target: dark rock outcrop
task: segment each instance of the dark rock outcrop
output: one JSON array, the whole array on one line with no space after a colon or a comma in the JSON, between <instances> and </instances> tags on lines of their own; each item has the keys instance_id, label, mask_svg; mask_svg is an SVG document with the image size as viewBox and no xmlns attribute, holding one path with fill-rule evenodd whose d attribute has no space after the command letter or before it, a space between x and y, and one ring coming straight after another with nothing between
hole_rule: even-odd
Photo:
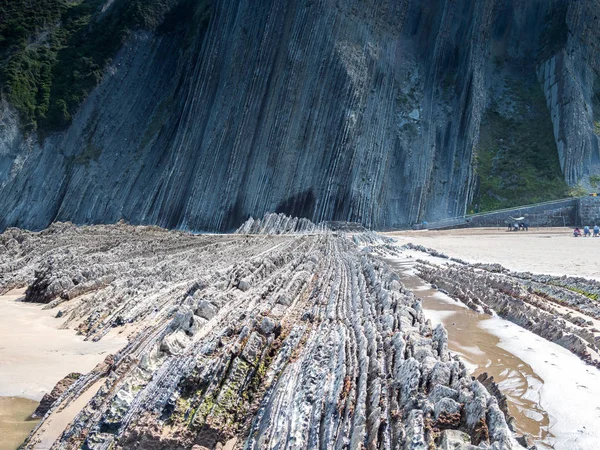
<instances>
[{"instance_id":1,"label":"dark rock outcrop","mask_svg":"<svg viewBox=\"0 0 600 450\"><path fill-rule=\"evenodd\" d=\"M582 181L588 184L587 175L597 175L600 171L600 151L599 146L600 118L600 18L597 13L600 7L600 0L578 2L554 1L549 12L549 25L546 35L550 47L554 46L538 66L537 75L543 87L548 107L551 114L561 165L567 181L572 185Z\"/></svg>"},{"instance_id":2,"label":"dark rock outcrop","mask_svg":"<svg viewBox=\"0 0 600 450\"><path fill-rule=\"evenodd\" d=\"M65 392L82 374L77 373L71 373L58 382L50 393L46 393L43 397L38 406L32 415L32 418L42 418L51 409L54 404Z\"/></svg>"}]
</instances>

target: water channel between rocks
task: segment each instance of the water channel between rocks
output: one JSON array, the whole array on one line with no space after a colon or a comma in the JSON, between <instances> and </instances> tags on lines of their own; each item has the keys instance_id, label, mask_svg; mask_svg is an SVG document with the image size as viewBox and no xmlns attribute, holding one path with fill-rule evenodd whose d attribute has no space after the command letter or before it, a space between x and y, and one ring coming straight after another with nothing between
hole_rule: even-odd
<instances>
[{"instance_id":1,"label":"water channel between rocks","mask_svg":"<svg viewBox=\"0 0 600 450\"><path fill-rule=\"evenodd\" d=\"M600 371L585 364L565 349L541 338L518 326L502 319L478 313L434 289L413 272L414 259L398 260L386 259L396 270L403 284L421 299L426 316L433 324L442 323L448 331L450 350L459 355L471 371L473 376L486 372L493 377L508 400L509 413L516 419L516 432L529 434L533 436L539 449L583 450L600 448L600 431L597 425L600 421Z\"/></svg>"}]
</instances>

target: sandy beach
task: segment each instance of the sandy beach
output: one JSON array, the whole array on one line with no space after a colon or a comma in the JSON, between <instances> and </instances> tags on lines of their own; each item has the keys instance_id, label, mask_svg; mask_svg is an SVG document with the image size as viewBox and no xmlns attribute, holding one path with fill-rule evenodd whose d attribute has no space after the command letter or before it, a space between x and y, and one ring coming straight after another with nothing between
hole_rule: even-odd
<instances>
[{"instance_id":1,"label":"sandy beach","mask_svg":"<svg viewBox=\"0 0 600 450\"><path fill-rule=\"evenodd\" d=\"M127 343L126 336L108 336L97 343L86 341L70 329L60 329L63 319L55 318L58 309L44 310L42 305L21 302L25 290L16 290L0 297L0 431L4 437L0 443L0 450L12 450L18 447L38 421L28 419L45 393L50 392L57 382L72 372L86 373L92 369L109 354L116 352ZM76 413L69 415L65 413L62 421L58 420L45 427L51 432L49 442L56 438Z\"/></svg>"},{"instance_id":2,"label":"sandy beach","mask_svg":"<svg viewBox=\"0 0 600 450\"><path fill-rule=\"evenodd\" d=\"M396 238L401 245L409 242L433 248L448 255L473 262L499 263L512 270L555 275L565 275L578 276L600 280L600 238L573 238L571 228L547 228L531 229L527 232L508 232L503 229L489 228L471 228L473 229L408 231L383 233Z\"/></svg>"},{"instance_id":3,"label":"sandy beach","mask_svg":"<svg viewBox=\"0 0 600 450\"><path fill-rule=\"evenodd\" d=\"M0 396L17 396L39 401L45 393L50 392L56 383L71 372L86 373L92 369L109 354L118 351L127 342L125 336L115 336L95 342L86 341L71 329L58 329L64 320L55 318L58 309L43 310L43 305L24 303L18 300L23 296L23 291L14 291L0 297Z\"/></svg>"}]
</instances>

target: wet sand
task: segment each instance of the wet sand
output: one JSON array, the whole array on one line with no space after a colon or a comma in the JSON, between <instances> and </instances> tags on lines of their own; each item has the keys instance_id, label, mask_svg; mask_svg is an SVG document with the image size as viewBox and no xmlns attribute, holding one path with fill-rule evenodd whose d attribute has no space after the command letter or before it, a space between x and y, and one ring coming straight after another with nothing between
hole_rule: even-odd
<instances>
[{"instance_id":1,"label":"wet sand","mask_svg":"<svg viewBox=\"0 0 600 450\"><path fill-rule=\"evenodd\" d=\"M44 394L50 392L57 382L72 372L86 373L91 370L109 354L116 352L127 343L125 335L110 335L97 342L89 342L69 329L60 329L63 320L55 318L58 308L51 310L42 310L44 305L23 303L19 301L23 296L23 289L0 297L0 436L0 450L17 448L38 422L25 420L34 411Z\"/></svg>"},{"instance_id":2,"label":"wet sand","mask_svg":"<svg viewBox=\"0 0 600 450\"><path fill-rule=\"evenodd\" d=\"M507 397L510 414L515 417L517 432L530 434L535 438L538 449L575 450L595 449L600 441L600 430L597 426L600 421L600 371L584 363L577 357L565 349L505 320L474 312L462 304L435 290L415 275L411 269L414 262L410 260L388 260L398 271L404 285L422 299L426 316L435 324L442 323L449 332L449 349L459 355L475 376L483 372L493 375L501 390Z\"/></svg>"},{"instance_id":3,"label":"wet sand","mask_svg":"<svg viewBox=\"0 0 600 450\"><path fill-rule=\"evenodd\" d=\"M32 439L35 443L35 450L49 450L67 426L95 395L104 383L106 379L101 379L91 386L76 399L65 408L51 415L37 431Z\"/></svg>"},{"instance_id":4,"label":"wet sand","mask_svg":"<svg viewBox=\"0 0 600 450\"><path fill-rule=\"evenodd\" d=\"M36 425L39 421L30 419L31 415L37 407L38 402L27 399L15 397L0 397L0 450L15 450L22 443L24 439Z\"/></svg>"},{"instance_id":5,"label":"wet sand","mask_svg":"<svg viewBox=\"0 0 600 450\"><path fill-rule=\"evenodd\" d=\"M528 364L513 354L499 347L500 339L480 326L482 322L488 320L490 316L478 313L432 289L422 280L410 271L413 261L403 262L389 261L397 269L403 284L422 300L426 316L433 324L442 323L448 331L449 339L449 349L460 356L475 377L485 372L492 376L508 399L509 412L516 420L517 431L531 435L540 442L550 443L552 436L549 432L550 419L547 413L540 405L539 390L543 381Z\"/></svg>"},{"instance_id":6,"label":"wet sand","mask_svg":"<svg viewBox=\"0 0 600 450\"><path fill-rule=\"evenodd\" d=\"M504 229L488 228L469 228L471 229L410 231L383 233L398 239L400 244L412 243L430 247L454 257L460 258L470 262L498 263L512 270L546 274L579 276L600 280L600 271L598 267L600 263L600 238L573 238L571 228L538 228L525 232L509 232Z\"/></svg>"}]
</instances>

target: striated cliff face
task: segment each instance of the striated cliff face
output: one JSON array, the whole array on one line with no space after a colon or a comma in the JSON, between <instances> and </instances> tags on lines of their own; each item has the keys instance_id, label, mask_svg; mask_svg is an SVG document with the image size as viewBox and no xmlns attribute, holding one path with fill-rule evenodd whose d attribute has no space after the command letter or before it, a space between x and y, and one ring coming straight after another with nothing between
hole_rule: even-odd
<instances>
[{"instance_id":1,"label":"striated cliff face","mask_svg":"<svg viewBox=\"0 0 600 450\"><path fill-rule=\"evenodd\" d=\"M207 27L173 23L154 32L138 32L131 36L108 68L101 83L84 102L68 130L47 137L41 145L35 136L23 137L13 109L3 102L0 114L0 229L10 226L40 229L55 220L91 223L126 221L197 230L232 230L249 216L272 211L321 220L350 220L378 229L462 214L478 190L475 160L482 116L515 82L543 89L550 111L543 116L553 125L561 163L567 181L573 185L593 171L598 159L598 139L594 132L593 100L597 63L595 28L590 10L597 2L585 0L561 9L552 2L501 2L497 0L373 1L297 0L260 2L216 0ZM550 47L542 42L552 17L563 14L570 31L566 41ZM574 64L580 72L575 82L566 75ZM510 115L510 105L502 104L501 113Z\"/></svg>"},{"instance_id":2,"label":"striated cliff face","mask_svg":"<svg viewBox=\"0 0 600 450\"><path fill-rule=\"evenodd\" d=\"M560 161L566 180L571 184L576 184L587 176L600 174L600 155L599 146L600 122L600 1L569 2L564 21L568 37L563 47L539 65L537 72L540 82L543 86L548 107L551 113L555 138L558 146Z\"/></svg>"}]
</instances>

